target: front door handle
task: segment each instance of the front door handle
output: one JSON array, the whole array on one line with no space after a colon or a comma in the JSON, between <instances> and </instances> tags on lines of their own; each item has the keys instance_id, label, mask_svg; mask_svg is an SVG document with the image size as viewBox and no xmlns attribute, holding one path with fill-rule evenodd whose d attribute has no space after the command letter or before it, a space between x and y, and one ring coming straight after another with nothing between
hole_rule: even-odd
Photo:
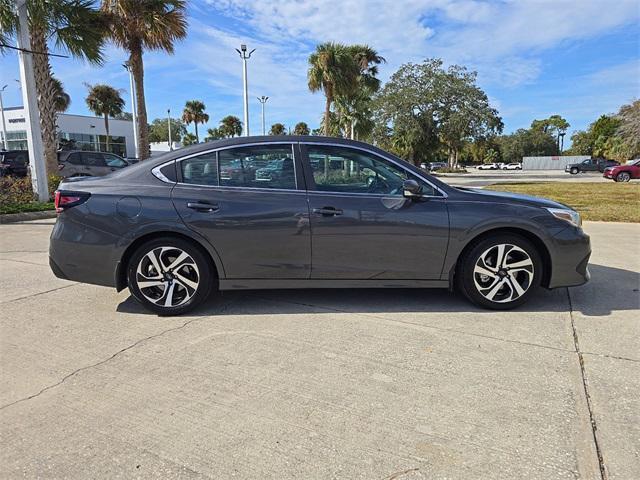
<instances>
[{"instance_id":1,"label":"front door handle","mask_svg":"<svg viewBox=\"0 0 640 480\"><path fill-rule=\"evenodd\" d=\"M210 204L210 203L194 201L195 202L188 202L186 207L202 212L214 212L220 209L217 204Z\"/></svg>"},{"instance_id":2,"label":"front door handle","mask_svg":"<svg viewBox=\"0 0 640 480\"><path fill-rule=\"evenodd\" d=\"M343 214L343 210L333 207L325 207L321 208L315 208L313 209L313 213L325 216L334 216L341 215Z\"/></svg>"}]
</instances>

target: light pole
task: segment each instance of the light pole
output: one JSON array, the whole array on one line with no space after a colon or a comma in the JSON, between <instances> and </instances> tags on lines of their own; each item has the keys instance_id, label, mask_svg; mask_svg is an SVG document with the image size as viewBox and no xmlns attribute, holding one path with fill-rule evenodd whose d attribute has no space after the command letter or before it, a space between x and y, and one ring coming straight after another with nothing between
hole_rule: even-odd
<instances>
[{"instance_id":1,"label":"light pole","mask_svg":"<svg viewBox=\"0 0 640 480\"><path fill-rule=\"evenodd\" d=\"M25 119L27 128L27 140L33 191L37 194L39 201L44 202L49 201L48 183L47 179L39 111L37 105L37 95L32 53L26 52L31 46L26 0L18 0L16 6L19 22L19 26L17 34L17 44L19 51L20 82L22 86L22 93Z\"/></svg>"},{"instance_id":2,"label":"light pole","mask_svg":"<svg viewBox=\"0 0 640 480\"><path fill-rule=\"evenodd\" d=\"M2 128L3 146L4 150L8 150L8 147L7 136L5 118L2 97L2 93L6 89L8 85L4 85L0 90L0 114L1 116Z\"/></svg>"},{"instance_id":3,"label":"light pole","mask_svg":"<svg viewBox=\"0 0 640 480\"><path fill-rule=\"evenodd\" d=\"M240 56L243 62L243 79L244 101L244 135L249 136L249 123L248 100L248 91L247 68L247 61L251 56L251 54L256 50L254 49L247 53L247 46L244 44L242 44L240 49L236 49Z\"/></svg>"},{"instance_id":4,"label":"light pole","mask_svg":"<svg viewBox=\"0 0 640 480\"><path fill-rule=\"evenodd\" d=\"M131 105L133 120L134 143L135 153L135 158L138 159L140 158L139 144L138 139L138 126L137 121L138 121L136 104L135 99L135 87L132 68L129 60L128 62L123 63L123 67L128 71L130 80Z\"/></svg>"},{"instance_id":5,"label":"light pole","mask_svg":"<svg viewBox=\"0 0 640 480\"><path fill-rule=\"evenodd\" d=\"M169 149L171 151L173 150L172 139L171 129L171 125L170 120L171 120L170 113L170 109L168 109L167 112L168 137Z\"/></svg>"},{"instance_id":6,"label":"light pole","mask_svg":"<svg viewBox=\"0 0 640 480\"><path fill-rule=\"evenodd\" d=\"M559 152L561 155L563 151L564 141L564 137L566 134L565 132L561 132L560 134L559 132Z\"/></svg>"},{"instance_id":7,"label":"light pole","mask_svg":"<svg viewBox=\"0 0 640 480\"><path fill-rule=\"evenodd\" d=\"M261 104L262 112L261 116L262 122L262 136L266 135L265 124L265 103L269 98L270 97L262 95L264 96L258 97L258 100Z\"/></svg>"}]
</instances>

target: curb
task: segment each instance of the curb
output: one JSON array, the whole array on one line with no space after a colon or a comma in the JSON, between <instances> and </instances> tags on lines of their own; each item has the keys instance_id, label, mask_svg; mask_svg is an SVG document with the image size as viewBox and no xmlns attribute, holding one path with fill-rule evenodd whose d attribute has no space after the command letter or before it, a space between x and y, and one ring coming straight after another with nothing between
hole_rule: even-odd
<instances>
[{"instance_id":1,"label":"curb","mask_svg":"<svg viewBox=\"0 0 640 480\"><path fill-rule=\"evenodd\" d=\"M48 211L26 212L10 214L4 214L0 215L0 224L4 224L20 222L34 220L54 218L57 216L55 210L46 210Z\"/></svg>"}]
</instances>

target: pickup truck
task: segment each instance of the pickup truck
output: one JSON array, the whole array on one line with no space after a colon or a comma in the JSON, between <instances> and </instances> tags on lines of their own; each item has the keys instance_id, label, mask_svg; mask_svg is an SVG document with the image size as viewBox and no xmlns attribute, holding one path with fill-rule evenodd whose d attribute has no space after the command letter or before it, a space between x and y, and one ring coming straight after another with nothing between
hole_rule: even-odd
<instances>
[{"instance_id":1,"label":"pickup truck","mask_svg":"<svg viewBox=\"0 0 640 480\"><path fill-rule=\"evenodd\" d=\"M619 162L611 160L599 159L586 159L581 162L567 165L565 168L565 173L575 174L587 172L604 172L605 168L619 165Z\"/></svg>"}]
</instances>

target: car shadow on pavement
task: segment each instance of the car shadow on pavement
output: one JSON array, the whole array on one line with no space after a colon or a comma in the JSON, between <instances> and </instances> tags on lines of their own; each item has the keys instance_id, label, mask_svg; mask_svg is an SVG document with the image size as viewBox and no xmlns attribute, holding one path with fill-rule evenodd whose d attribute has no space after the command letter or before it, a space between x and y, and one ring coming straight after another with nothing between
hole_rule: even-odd
<instances>
[{"instance_id":1,"label":"car shadow on pavement","mask_svg":"<svg viewBox=\"0 0 640 480\"><path fill-rule=\"evenodd\" d=\"M191 314L200 316L215 315L251 315L325 313L401 313L419 312L452 313L469 313L488 312L469 303L461 294L441 289L292 289L288 290L251 290L218 292ZM541 290L524 305L514 311L523 313L576 311L589 316L603 316L619 310L635 310L639 308L639 297L640 273L601 265L590 265L591 281L583 286L571 288L568 297L567 289ZM118 305L117 312L152 315L130 296Z\"/></svg>"}]
</instances>

